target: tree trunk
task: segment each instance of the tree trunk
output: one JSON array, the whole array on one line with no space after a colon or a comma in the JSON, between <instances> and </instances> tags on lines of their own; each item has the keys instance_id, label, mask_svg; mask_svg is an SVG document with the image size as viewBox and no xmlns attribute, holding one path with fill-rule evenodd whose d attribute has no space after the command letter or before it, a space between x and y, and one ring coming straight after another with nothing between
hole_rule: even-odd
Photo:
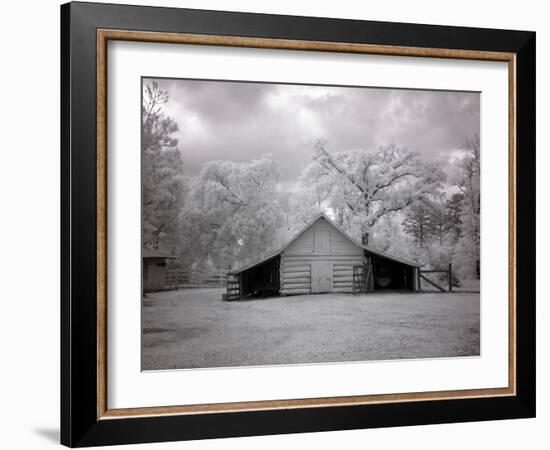
<instances>
[{"instance_id":1,"label":"tree trunk","mask_svg":"<svg viewBox=\"0 0 550 450\"><path fill-rule=\"evenodd\" d=\"M344 210L343 208L339 208L337 211L337 223L341 226L345 225L344 224Z\"/></svg>"}]
</instances>

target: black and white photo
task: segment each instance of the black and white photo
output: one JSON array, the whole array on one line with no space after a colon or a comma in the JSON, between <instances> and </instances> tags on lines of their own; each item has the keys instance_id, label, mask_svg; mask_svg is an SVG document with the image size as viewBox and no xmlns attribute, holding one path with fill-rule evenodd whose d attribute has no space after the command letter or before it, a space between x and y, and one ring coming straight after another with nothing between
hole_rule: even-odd
<instances>
[{"instance_id":1,"label":"black and white photo","mask_svg":"<svg viewBox=\"0 0 550 450\"><path fill-rule=\"evenodd\" d=\"M149 370L475 356L480 355L480 97L478 92L440 91L338 86L303 85L143 77L142 84L142 237L143 241L142 370Z\"/></svg>"}]
</instances>

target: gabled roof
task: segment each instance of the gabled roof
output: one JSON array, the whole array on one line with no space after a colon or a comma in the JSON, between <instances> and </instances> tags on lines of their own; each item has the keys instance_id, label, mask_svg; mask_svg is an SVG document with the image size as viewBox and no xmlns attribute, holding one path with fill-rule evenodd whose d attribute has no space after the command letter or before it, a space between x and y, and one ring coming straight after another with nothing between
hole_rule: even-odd
<instances>
[{"instance_id":1,"label":"gabled roof","mask_svg":"<svg viewBox=\"0 0 550 450\"><path fill-rule=\"evenodd\" d=\"M375 255L401 263L409 266L418 267L418 264L403 259L372 248L361 244L354 240L344 229L323 213L320 213L307 224L291 239L282 247L278 250L270 254L266 257L258 261L240 268L229 273L236 274L266 262L282 253L295 241L302 235L315 223L320 219L324 219L351 242L355 246Z\"/></svg>"}]
</instances>

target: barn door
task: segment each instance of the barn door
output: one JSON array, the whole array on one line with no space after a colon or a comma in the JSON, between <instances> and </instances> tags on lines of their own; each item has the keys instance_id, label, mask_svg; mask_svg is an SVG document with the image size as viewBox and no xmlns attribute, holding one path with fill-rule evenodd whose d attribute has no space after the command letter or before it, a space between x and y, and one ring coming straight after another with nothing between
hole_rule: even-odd
<instances>
[{"instance_id":1,"label":"barn door","mask_svg":"<svg viewBox=\"0 0 550 450\"><path fill-rule=\"evenodd\" d=\"M311 263L311 293L317 293L332 292L332 277L333 273L332 268L332 264L327 261L315 261Z\"/></svg>"}]
</instances>

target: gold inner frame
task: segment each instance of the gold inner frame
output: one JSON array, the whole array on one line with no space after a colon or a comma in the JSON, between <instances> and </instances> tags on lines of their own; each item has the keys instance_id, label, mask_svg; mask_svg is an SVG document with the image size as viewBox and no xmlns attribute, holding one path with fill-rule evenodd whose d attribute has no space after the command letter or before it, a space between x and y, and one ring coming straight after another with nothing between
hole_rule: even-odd
<instances>
[{"instance_id":1,"label":"gold inner frame","mask_svg":"<svg viewBox=\"0 0 550 450\"><path fill-rule=\"evenodd\" d=\"M516 118L515 100L516 96L516 54L512 53L436 48L427 48L332 42L291 40L229 36L151 32L105 29L97 29L97 243L97 419L111 419L119 417L229 412L252 410L281 409L383 403L410 401L437 400L483 397L512 396L516 394L516 242L515 229L516 217L515 140ZM508 63L509 86L508 139L508 187L509 219L508 228L509 264L508 304L509 308L508 328L509 332L508 353L508 387L495 388L346 396L201 404L109 409L107 403L107 239L107 46L108 40L112 40L260 48L370 54L417 57L423 57L499 61Z\"/></svg>"}]
</instances>

